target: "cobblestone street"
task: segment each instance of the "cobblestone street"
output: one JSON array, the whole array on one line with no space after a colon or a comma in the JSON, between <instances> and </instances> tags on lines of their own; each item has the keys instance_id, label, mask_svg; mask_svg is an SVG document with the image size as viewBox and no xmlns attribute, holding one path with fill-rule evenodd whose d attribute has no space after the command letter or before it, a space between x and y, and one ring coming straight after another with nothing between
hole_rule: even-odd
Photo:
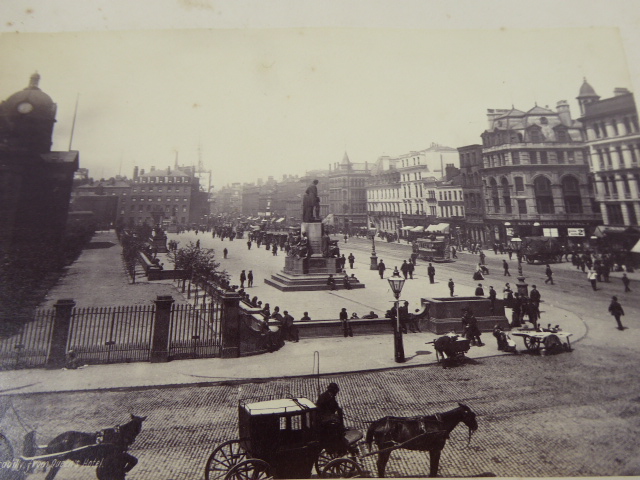
<instances>
[{"instance_id":1,"label":"cobblestone street","mask_svg":"<svg viewBox=\"0 0 640 480\"><path fill-rule=\"evenodd\" d=\"M345 410L347 424L366 431L367 422L386 415L409 416L451 410L459 402L469 405L478 415L479 428L467 449L468 430L462 425L455 429L441 458L440 475L450 477L481 475L514 476L555 476L640 475L640 460L637 454L637 439L640 432L640 379L636 367L625 362L625 352L605 358L576 349L573 353L544 357L523 354L511 357L485 358L460 367L445 369L433 366L333 377L342 386L339 398ZM268 395L285 396L293 394L316 398L317 385L314 377L260 383L102 392L82 392L3 397L3 403L11 400L25 423L37 426L39 443L43 443L65 430L93 431L127 421L128 413L149 416L132 450L141 461L128 477L134 480L150 479L187 480L203 478L205 462L215 445L237 437L237 403L239 399ZM427 475L429 455L400 449L393 453L387 468L387 476L410 477ZM3 418L2 429L18 450L23 431L10 409ZM62 468L57 479L94 479L94 468ZM361 462L368 476L375 476L375 457L366 457ZM323 389L329 378L321 378L320 385ZM44 478L39 472L29 478Z\"/></svg>"}]
</instances>

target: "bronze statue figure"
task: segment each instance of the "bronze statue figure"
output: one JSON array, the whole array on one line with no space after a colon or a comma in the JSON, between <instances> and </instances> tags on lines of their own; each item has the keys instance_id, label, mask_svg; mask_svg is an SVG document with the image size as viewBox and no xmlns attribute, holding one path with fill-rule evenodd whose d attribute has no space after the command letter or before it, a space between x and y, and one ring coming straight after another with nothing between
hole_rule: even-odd
<instances>
[{"instance_id":1,"label":"bronze statue figure","mask_svg":"<svg viewBox=\"0 0 640 480\"><path fill-rule=\"evenodd\" d=\"M303 199L303 210L302 221L307 223L320 221L320 217L319 213L320 207L320 201L317 188L318 180L314 180L310 186L306 190Z\"/></svg>"}]
</instances>

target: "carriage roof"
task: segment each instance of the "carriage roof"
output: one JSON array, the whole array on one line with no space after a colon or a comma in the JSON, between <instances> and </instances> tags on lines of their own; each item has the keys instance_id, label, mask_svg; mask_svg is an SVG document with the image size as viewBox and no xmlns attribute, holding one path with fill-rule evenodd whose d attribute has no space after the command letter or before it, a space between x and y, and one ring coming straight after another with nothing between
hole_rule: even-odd
<instances>
[{"instance_id":1,"label":"carriage roof","mask_svg":"<svg viewBox=\"0 0 640 480\"><path fill-rule=\"evenodd\" d=\"M316 409L315 403L308 399L303 397L293 398L277 399L248 403L241 403L239 407L251 416L268 415L279 415L307 411Z\"/></svg>"}]
</instances>

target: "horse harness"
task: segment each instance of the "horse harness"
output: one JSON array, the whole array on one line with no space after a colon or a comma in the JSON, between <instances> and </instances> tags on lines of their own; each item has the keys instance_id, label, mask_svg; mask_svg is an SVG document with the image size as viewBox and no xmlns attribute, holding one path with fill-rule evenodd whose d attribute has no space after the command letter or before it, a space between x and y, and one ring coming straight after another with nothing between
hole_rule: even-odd
<instances>
[{"instance_id":1,"label":"horse harness","mask_svg":"<svg viewBox=\"0 0 640 480\"><path fill-rule=\"evenodd\" d=\"M96 444L117 444L122 443L122 433L119 425L112 428L107 428L96 432Z\"/></svg>"},{"instance_id":2,"label":"horse harness","mask_svg":"<svg viewBox=\"0 0 640 480\"><path fill-rule=\"evenodd\" d=\"M401 448L407 444L420 438L432 435L445 440L449 438L449 432L444 427L444 422L440 414L438 413L434 415L435 420L431 420L426 416L422 416L409 418L393 417L387 417L387 425L391 428L390 422L394 420L411 420L419 422L419 434L401 443L399 443L393 439L387 440L394 444L391 449ZM390 433L393 429L389 428ZM435 425L435 430L433 427Z\"/></svg>"}]
</instances>

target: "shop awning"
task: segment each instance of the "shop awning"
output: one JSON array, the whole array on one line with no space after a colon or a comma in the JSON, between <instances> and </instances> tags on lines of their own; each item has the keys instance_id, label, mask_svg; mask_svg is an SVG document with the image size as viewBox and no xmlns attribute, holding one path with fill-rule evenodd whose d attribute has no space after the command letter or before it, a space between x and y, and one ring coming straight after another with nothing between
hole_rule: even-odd
<instances>
[{"instance_id":1,"label":"shop awning","mask_svg":"<svg viewBox=\"0 0 640 480\"><path fill-rule=\"evenodd\" d=\"M635 253L639 253L640 255L640 240L638 240L638 242L631 248L630 252Z\"/></svg>"},{"instance_id":2,"label":"shop awning","mask_svg":"<svg viewBox=\"0 0 640 480\"><path fill-rule=\"evenodd\" d=\"M415 233L424 232L424 227L422 226L418 226L416 227L411 229L412 232L417 232Z\"/></svg>"},{"instance_id":3,"label":"shop awning","mask_svg":"<svg viewBox=\"0 0 640 480\"><path fill-rule=\"evenodd\" d=\"M258 231L262 228L258 226L251 226L250 228L254 231Z\"/></svg>"},{"instance_id":4,"label":"shop awning","mask_svg":"<svg viewBox=\"0 0 640 480\"><path fill-rule=\"evenodd\" d=\"M447 223L439 223L437 224L431 225L425 230L429 233L444 234L449 234L450 229L450 225Z\"/></svg>"},{"instance_id":5,"label":"shop awning","mask_svg":"<svg viewBox=\"0 0 640 480\"><path fill-rule=\"evenodd\" d=\"M275 221L275 223L280 223L284 221L286 219L283 217Z\"/></svg>"},{"instance_id":6,"label":"shop awning","mask_svg":"<svg viewBox=\"0 0 640 480\"><path fill-rule=\"evenodd\" d=\"M406 226L399 229L405 231L411 230L415 227L410 226Z\"/></svg>"}]
</instances>

